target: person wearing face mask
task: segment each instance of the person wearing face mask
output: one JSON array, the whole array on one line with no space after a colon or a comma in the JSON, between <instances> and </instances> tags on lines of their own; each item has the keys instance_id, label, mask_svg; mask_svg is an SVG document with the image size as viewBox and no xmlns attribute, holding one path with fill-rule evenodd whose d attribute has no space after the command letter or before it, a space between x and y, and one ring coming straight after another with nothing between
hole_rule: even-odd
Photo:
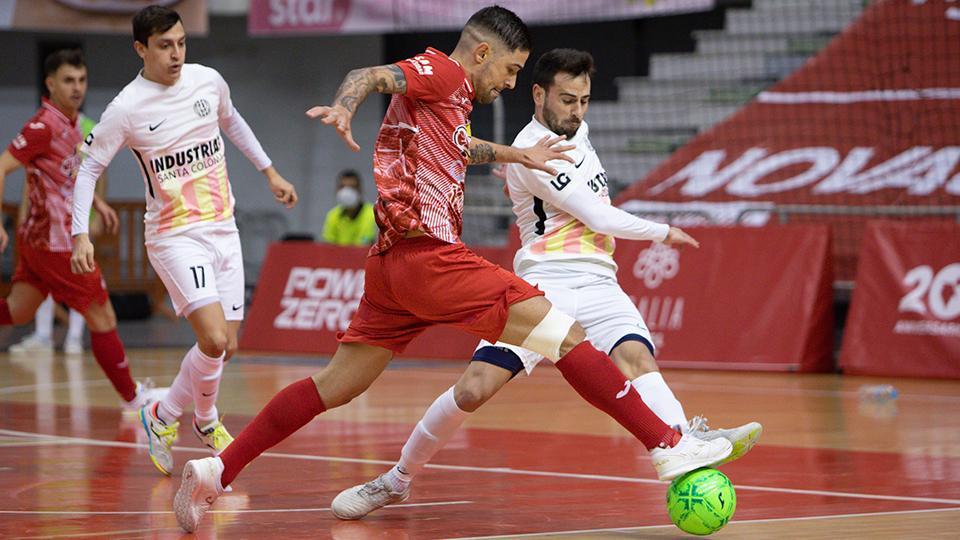
<instances>
[{"instance_id":1,"label":"person wearing face mask","mask_svg":"<svg viewBox=\"0 0 960 540\"><path fill-rule=\"evenodd\" d=\"M363 200L361 192L361 180L358 172L348 169L341 172L338 176L336 197L337 205L328 212L326 216L322 234L324 241L332 244L344 246L360 246L371 245L376 239L378 230L375 219L373 205Z\"/></svg>"}]
</instances>

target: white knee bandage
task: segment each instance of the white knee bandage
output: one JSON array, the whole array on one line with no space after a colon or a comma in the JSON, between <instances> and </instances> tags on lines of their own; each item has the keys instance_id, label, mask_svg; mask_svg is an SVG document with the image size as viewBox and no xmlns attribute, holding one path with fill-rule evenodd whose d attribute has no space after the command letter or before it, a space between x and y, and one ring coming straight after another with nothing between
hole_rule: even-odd
<instances>
[{"instance_id":1,"label":"white knee bandage","mask_svg":"<svg viewBox=\"0 0 960 540\"><path fill-rule=\"evenodd\" d=\"M570 329L576 321L571 317L552 306L546 315L529 334L520 346L537 353L556 363L560 357L560 348Z\"/></svg>"}]
</instances>

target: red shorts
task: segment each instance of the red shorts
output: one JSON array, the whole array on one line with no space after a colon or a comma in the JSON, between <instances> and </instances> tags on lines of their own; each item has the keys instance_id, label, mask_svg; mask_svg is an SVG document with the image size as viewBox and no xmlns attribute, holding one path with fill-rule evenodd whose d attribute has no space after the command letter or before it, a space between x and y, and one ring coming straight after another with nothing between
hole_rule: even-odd
<instances>
[{"instance_id":1,"label":"red shorts","mask_svg":"<svg viewBox=\"0 0 960 540\"><path fill-rule=\"evenodd\" d=\"M18 238L17 245L19 260L12 281L27 283L39 290L43 295L52 294L55 301L62 303L84 314L92 303L102 304L108 300L108 294L98 265L93 273L73 274L70 264L71 252L54 252L35 249Z\"/></svg>"},{"instance_id":2,"label":"red shorts","mask_svg":"<svg viewBox=\"0 0 960 540\"><path fill-rule=\"evenodd\" d=\"M473 253L462 243L452 244L424 236L399 241L386 252L368 257L365 267L365 289L358 308L347 331L338 338L342 342L358 342L388 349L399 355L413 339L430 326L441 324L454 326L491 342L497 342L506 324L509 305L543 294L540 290L513 274Z\"/></svg>"}]
</instances>

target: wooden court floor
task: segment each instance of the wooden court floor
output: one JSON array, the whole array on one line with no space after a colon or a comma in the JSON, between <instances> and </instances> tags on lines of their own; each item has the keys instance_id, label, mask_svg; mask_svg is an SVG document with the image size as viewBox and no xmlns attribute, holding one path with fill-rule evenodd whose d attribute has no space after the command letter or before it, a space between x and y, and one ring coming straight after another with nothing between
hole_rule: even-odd
<instances>
[{"instance_id":1,"label":"wooden court floor","mask_svg":"<svg viewBox=\"0 0 960 540\"><path fill-rule=\"evenodd\" d=\"M372 539L493 538L690 538L668 521L664 501L667 484L656 481L646 451L619 426L581 400L552 367L538 369L531 378L519 377L472 417L415 482L411 498L401 506L384 509L359 522L341 522L330 514L329 503L341 489L372 478L392 465L415 421L435 396L454 383L464 364L397 361L365 395L339 410L326 413L247 468L205 521L196 538L297 538ZM722 468L738 488L736 517L716 538L960 538L960 383L952 381L866 379L840 376L674 371L664 372L689 414L703 414L718 428L756 419L766 426L760 444L747 456ZM20 356L1 354L0 359L0 538L180 538L170 505L180 477L164 478L149 463L136 420L120 413L116 396L90 356L70 358L60 354ZM282 386L312 373L324 360L243 356L226 367L219 407L234 435ZM168 385L179 365L182 349L131 350L134 373ZM879 404L859 400L859 385L891 381L902 394L896 401ZM187 459L205 455L185 422L175 456L178 467Z\"/></svg>"}]
</instances>

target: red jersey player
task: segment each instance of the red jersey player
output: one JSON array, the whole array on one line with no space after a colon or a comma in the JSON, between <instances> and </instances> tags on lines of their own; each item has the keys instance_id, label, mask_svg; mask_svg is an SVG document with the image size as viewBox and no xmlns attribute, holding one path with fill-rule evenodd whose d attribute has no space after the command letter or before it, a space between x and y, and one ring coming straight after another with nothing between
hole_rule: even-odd
<instances>
[{"instance_id":1,"label":"red jersey player","mask_svg":"<svg viewBox=\"0 0 960 540\"><path fill-rule=\"evenodd\" d=\"M44 62L45 84L50 96L43 99L41 108L24 126L0 158L0 194L7 174L22 166L26 167L27 187L31 203L28 217L18 230L17 247L19 258L10 295L0 301L0 325L23 324L29 322L48 294L83 314L90 331L93 355L124 401L127 409L134 411L159 398L165 390L145 388L132 380L123 345L118 336L116 318L99 270L82 276L74 276L70 270L72 201L71 195L80 158L78 150L82 138L76 121L87 89L87 71L81 52L76 50L61 50L51 54ZM115 230L118 215L98 196L96 204L108 227ZM0 227L0 250L5 249L8 242L7 233Z\"/></svg>"},{"instance_id":2,"label":"red jersey player","mask_svg":"<svg viewBox=\"0 0 960 540\"><path fill-rule=\"evenodd\" d=\"M562 138L545 136L533 147L518 150L470 137L469 120L473 102L491 104L504 89L512 89L531 49L529 33L523 22L509 10L495 6L481 9L469 19L452 54L448 56L434 49L397 64L352 70L339 88L333 107L313 107L307 114L335 127L350 148L358 149L349 125L357 106L373 91L394 94L375 143L374 170L379 195L375 208L380 235L366 262L365 291L356 314L329 365L312 377L296 382L279 392L219 457L188 461L173 505L179 524L187 531L195 530L208 508L249 462L326 410L343 405L366 390L398 352L425 329L438 323L455 326L485 339L521 346L548 358L582 397L617 420L651 450L654 467L663 480L721 461L731 453L732 445L725 439L704 441L681 435L654 416L611 360L585 340L585 331L575 320L553 307L534 286L469 251L461 242L464 174L468 163L511 162L557 174L545 162L557 159L571 160L561 152L573 148L552 146Z\"/></svg>"}]
</instances>

